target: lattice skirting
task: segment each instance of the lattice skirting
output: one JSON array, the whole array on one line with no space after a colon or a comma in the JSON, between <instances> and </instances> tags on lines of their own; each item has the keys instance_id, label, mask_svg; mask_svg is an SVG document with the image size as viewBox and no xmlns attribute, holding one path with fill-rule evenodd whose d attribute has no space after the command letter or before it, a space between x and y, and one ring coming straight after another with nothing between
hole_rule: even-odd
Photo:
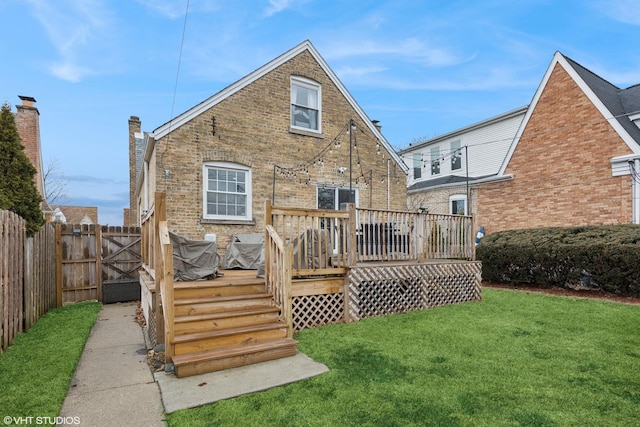
<instances>
[{"instance_id":1,"label":"lattice skirting","mask_svg":"<svg viewBox=\"0 0 640 427\"><path fill-rule=\"evenodd\" d=\"M368 317L387 315L481 299L481 262L462 262L454 263L360 267L351 269L348 279L349 285L349 321L356 321Z\"/></svg>"},{"instance_id":2,"label":"lattice skirting","mask_svg":"<svg viewBox=\"0 0 640 427\"><path fill-rule=\"evenodd\" d=\"M330 294L313 295L309 295L293 297L292 302L293 326L296 332L304 329L316 327L334 323L340 323L344 322L344 300L343 293L328 293Z\"/></svg>"},{"instance_id":3,"label":"lattice skirting","mask_svg":"<svg viewBox=\"0 0 640 427\"><path fill-rule=\"evenodd\" d=\"M348 275L348 321L357 321L367 317L382 316L470 301L481 300L481 262L462 261L436 264L394 265L383 266L377 265L352 268ZM292 305L294 331L321 326L333 323L342 323L346 320L344 294L342 292L316 295L309 295L293 297Z\"/></svg>"}]
</instances>

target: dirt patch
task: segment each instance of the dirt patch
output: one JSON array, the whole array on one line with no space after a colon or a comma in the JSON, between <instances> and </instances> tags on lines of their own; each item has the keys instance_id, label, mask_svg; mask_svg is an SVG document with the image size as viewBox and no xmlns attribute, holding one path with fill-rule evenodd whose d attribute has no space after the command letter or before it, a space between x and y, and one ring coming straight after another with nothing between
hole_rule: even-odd
<instances>
[{"instance_id":1,"label":"dirt patch","mask_svg":"<svg viewBox=\"0 0 640 427\"><path fill-rule=\"evenodd\" d=\"M605 300L622 303L633 304L640 305L640 298L630 297L606 293L600 290L580 289L554 288L542 288L530 286L511 285L491 283L482 281L482 287L507 289L517 291L522 291L555 295Z\"/></svg>"}]
</instances>

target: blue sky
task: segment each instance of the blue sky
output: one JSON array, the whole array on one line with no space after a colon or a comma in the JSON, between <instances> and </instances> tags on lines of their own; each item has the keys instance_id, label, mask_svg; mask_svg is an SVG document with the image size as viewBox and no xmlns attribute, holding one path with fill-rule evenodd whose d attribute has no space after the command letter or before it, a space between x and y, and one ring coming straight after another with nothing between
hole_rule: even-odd
<instances>
[{"instance_id":1,"label":"blue sky","mask_svg":"<svg viewBox=\"0 0 640 427\"><path fill-rule=\"evenodd\" d=\"M0 69L0 102L19 104L18 94L35 97L39 111L44 165L56 160L62 180L67 182L68 205L98 206L100 224L122 225L122 209L128 206L128 118L138 115L146 132L154 129L305 40L311 41L371 119L379 120L386 139L399 150L419 138L431 138L528 104L556 50L561 52L622 89L640 82L640 10L636 0L485 0L477 1L405 0L381 1L351 0L189 0L185 27L186 0L0 0L0 49L3 59Z\"/></svg>"}]
</instances>

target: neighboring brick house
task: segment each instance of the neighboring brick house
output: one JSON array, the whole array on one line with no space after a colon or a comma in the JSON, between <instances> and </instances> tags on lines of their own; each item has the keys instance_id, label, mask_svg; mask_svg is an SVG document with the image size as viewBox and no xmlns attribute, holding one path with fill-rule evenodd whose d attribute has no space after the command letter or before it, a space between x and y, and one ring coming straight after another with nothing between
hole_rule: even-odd
<instances>
[{"instance_id":1,"label":"neighboring brick house","mask_svg":"<svg viewBox=\"0 0 640 427\"><path fill-rule=\"evenodd\" d=\"M58 222L68 224L82 224L84 225L99 224L98 219L98 207L68 206L54 206L52 211L51 220L53 222Z\"/></svg>"},{"instance_id":2,"label":"neighboring brick house","mask_svg":"<svg viewBox=\"0 0 640 427\"><path fill-rule=\"evenodd\" d=\"M406 208L406 179L407 167L382 135L377 124L371 121L310 42L305 41L151 132L142 132L140 119L133 115L129 121L131 200L128 220L136 226L152 205L155 191L166 192L168 225L171 231L192 239L202 239L208 234L216 234L219 249L225 249L233 233L263 233L265 224L264 212L265 200L271 200L275 206L338 209L353 195L355 203L362 207L402 210Z\"/></svg>"},{"instance_id":3,"label":"neighboring brick house","mask_svg":"<svg viewBox=\"0 0 640 427\"><path fill-rule=\"evenodd\" d=\"M452 132L427 140L412 144L398 153L411 168L408 177L408 209L413 210L418 209L436 214L458 214L475 215L477 211L476 187L482 183L496 178L505 156L527 110L525 106Z\"/></svg>"},{"instance_id":4,"label":"neighboring brick house","mask_svg":"<svg viewBox=\"0 0 640 427\"><path fill-rule=\"evenodd\" d=\"M484 226L488 233L501 230L551 226L570 226L627 223L640 223L640 84L623 90L613 85L557 51L532 101L499 171L500 181L478 186L477 224Z\"/></svg>"}]
</instances>

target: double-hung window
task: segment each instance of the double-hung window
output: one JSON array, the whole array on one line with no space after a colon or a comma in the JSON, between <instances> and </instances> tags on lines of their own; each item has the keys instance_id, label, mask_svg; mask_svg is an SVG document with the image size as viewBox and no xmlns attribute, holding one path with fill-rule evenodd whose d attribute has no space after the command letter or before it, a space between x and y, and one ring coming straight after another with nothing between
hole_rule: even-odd
<instances>
[{"instance_id":1,"label":"double-hung window","mask_svg":"<svg viewBox=\"0 0 640 427\"><path fill-rule=\"evenodd\" d=\"M439 175L440 173L440 161L441 163L440 154L440 150L438 146L434 147L432 147L430 151L431 163L431 175Z\"/></svg>"},{"instance_id":2,"label":"double-hung window","mask_svg":"<svg viewBox=\"0 0 640 427\"><path fill-rule=\"evenodd\" d=\"M291 77L291 127L321 133L321 86L310 80L297 77Z\"/></svg>"},{"instance_id":3,"label":"double-hung window","mask_svg":"<svg viewBox=\"0 0 640 427\"><path fill-rule=\"evenodd\" d=\"M413 154L413 178L415 179L419 179L421 178L422 166L422 155L420 154Z\"/></svg>"},{"instance_id":4,"label":"double-hung window","mask_svg":"<svg viewBox=\"0 0 640 427\"><path fill-rule=\"evenodd\" d=\"M451 142L451 170L460 170L462 167L462 159L461 140Z\"/></svg>"},{"instance_id":5,"label":"double-hung window","mask_svg":"<svg viewBox=\"0 0 640 427\"><path fill-rule=\"evenodd\" d=\"M204 218L208 219L231 220L252 220L251 208L252 204L251 181L251 168L231 163L215 162L204 163L203 173L204 179Z\"/></svg>"}]
</instances>

